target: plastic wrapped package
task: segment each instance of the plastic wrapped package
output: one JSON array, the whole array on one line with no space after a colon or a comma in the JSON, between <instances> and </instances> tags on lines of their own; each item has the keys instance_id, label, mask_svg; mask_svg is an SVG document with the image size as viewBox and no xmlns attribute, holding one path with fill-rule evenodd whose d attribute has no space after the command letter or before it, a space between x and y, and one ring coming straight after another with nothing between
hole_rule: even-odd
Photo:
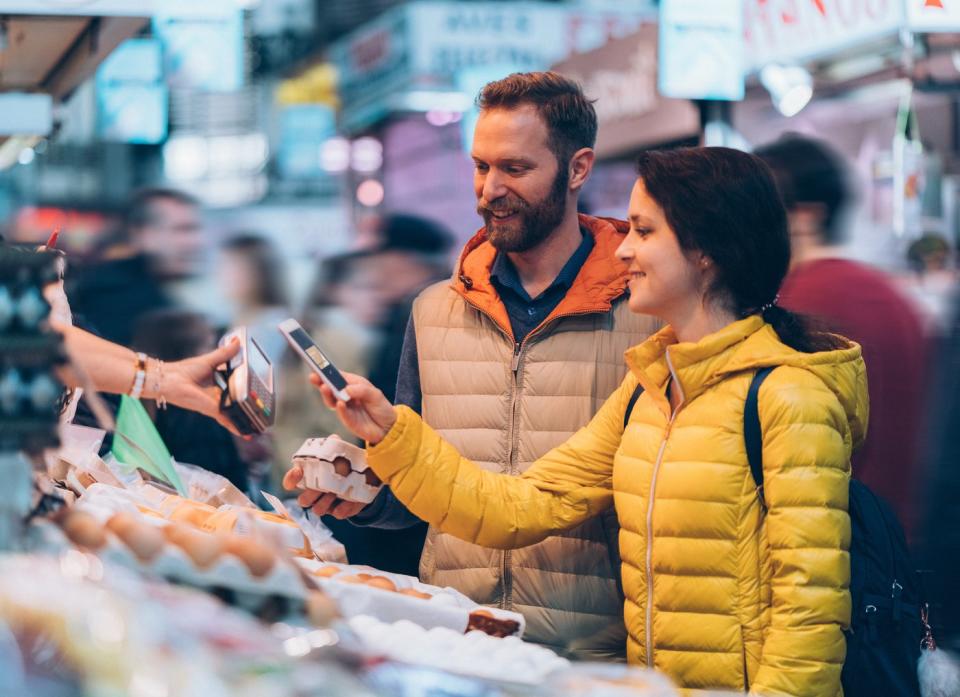
<instances>
[{"instance_id":1,"label":"plastic wrapped package","mask_svg":"<svg viewBox=\"0 0 960 697\"><path fill-rule=\"evenodd\" d=\"M42 641L49 655L57 656L51 667L55 675L75 675L85 694L162 694L171 697L226 697L249 687L268 666L272 671L290 662L282 648L263 625L202 593L149 582L120 568L105 566L97 557L70 549L60 556L13 555L0 559L0 618L24 648Z\"/></svg>"},{"instance_id":2,"label":"plastic wrapped package","mask_svg":"<svg viewBox=\"0 0 960 697\"><path fill-rule=\"evenodd\" d=\"M570 662L544 647L525 642L516 637L496 638L477 630L466 634L444 627L425 628L411 621L384 622L368 615L359 615L348 619L349 626L371 651L376 652L403 663L437 668L458 674L526 685L540 685L552 672L569 668Z\"/></svg>"},{"instance_id":3,"label":"plastic wrapped package","mask_svg":"<svg viewBox=\"0 0 960 697\"><path fill-rule=\"evenodd\" d=\"M554 673L544 686L545 694L560 694L572 697L679 697L679 693L671 681L661 673L648 669L620 664L598 663L575 663L565 670Z\"/></svg>"},{"instance_id":4,"label":"plastic wrapped package","mask_svg":"<svg viewBox=\"0 0 960 697\"><path fill-rule=\"evenodd\" d=\"M227 505L255 509L255 504L237 487L224 477L194 465L175 462L174 467L186 488L189 499L216 507Z\"/></svg>"}]
</instances>

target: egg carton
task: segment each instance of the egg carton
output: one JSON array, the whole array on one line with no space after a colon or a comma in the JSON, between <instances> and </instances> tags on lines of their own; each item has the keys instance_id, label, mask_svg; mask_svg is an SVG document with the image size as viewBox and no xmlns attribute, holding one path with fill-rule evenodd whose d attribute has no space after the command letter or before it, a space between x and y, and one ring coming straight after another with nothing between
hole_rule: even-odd
<instances>
[{"instance_id":1,"label":"egg carton","mask_svg":"<svg viewBox=\"0 0 960 697\"><path fill-rule=\"evenodd\" d=\"M186 585L206 589L227 589L236 595L237 604L245 607L249 604L243 601L258 602L268 596L276 596L302 602L307 598L308 590L298 569L283 559L278 558L271 569L262 576L255 576L241 559L232 553L225 552L208 568L202 569L177 545L167 542L159 553L150 560L142 560L121 540L110 531L106 531L108 543L96 553L105 560Z\"/></svg>"},{"instance_id":2,"label":"egg carton","mask_svg":"<svg viewBox=\"0 0 960 697\"><path fill-rule=\"evenodd\" d=\"M335 437L307 439L293 457L292 462L303 470L303 477L298 486L302 489L310 489L334 493L343 500L361 503L371 503L382 488L382 483L373 486L368 479L368 475L372 475L363 449ZM349 468L343 464L344 459L349 464Z\"/></svg>"},{"instance_id":3,"label":"egg carton","mask_svg":"<svg viewBox=\"0 0 960 697\"><path fill-rule=\"evenodd\" d=\"M426 628L410 620L387 621L368 615L356 615L347 620L349 626L367 649L399 662L435 668L461 675L530 686L539 685L551 674L569 668L570 662L544 647L526 642L517 637L496 638L479 631L472 631L465 634L446 627Z\"/></svg>"},{"instance_id":4,"label":"egg carton","mask_svg":"<svg viewBox=\"0 0 960 697\"><path fill-rule=\"evenodd\" d=\"M296 559L296 563L310 574L313 581L338 604L344 616L370 615L389 622L411 620L425 627L444 627L462 634L476 627L481 627L489 633L501 632L521 636L525 629L525 619L521 614L479 605L453 588L442 588L422 583L414 577L380 571L371 567L323 563L305 559ZM362 573L389 579L398 590L411 589L431 595L429 599L414 597L359 583L349 583L337 580L338 576L357 575ZM329 577L314 576L314 570L338 566L340 573Z\"/></svg>"}]
</instances>

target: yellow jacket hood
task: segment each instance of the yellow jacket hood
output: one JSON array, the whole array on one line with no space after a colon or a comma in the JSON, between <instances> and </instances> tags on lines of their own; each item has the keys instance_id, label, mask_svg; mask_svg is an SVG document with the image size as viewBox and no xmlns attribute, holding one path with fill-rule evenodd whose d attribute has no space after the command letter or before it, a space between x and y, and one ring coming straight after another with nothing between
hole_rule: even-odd
<instances>
[{"instance_id":1,"label":"yellow jacket hood","mask_svg":"<svg viewBox=\"0 0 960 697\"><path fill-rule=\"evenodd\" d=\"M767 367L789 366L806 370L817 376L837 397L847 416L855 449L861 444L866 434L869 411L867 378L859 344L837 336L847 346L835 350L812 353L801 352L783 344L772 327L757 314L734 323L696 343L678 343L673 329L667 326L641 344L625 352L625 359L632 372L668 416L671 407L664 393L670 370L662 358L666 352L688 401L732 374L757 370Z\"/></svg>"}]
</instances>

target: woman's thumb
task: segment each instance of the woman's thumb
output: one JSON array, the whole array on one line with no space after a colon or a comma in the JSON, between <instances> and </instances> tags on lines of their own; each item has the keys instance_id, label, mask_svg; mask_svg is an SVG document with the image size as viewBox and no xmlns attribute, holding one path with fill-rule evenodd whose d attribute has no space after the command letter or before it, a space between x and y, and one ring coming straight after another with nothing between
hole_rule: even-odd
<instances>
[{"instance_id":1,"label":"woman's thumb","mask_svg":"<svg viewBox=\"0 0 960 697\"><path fill-rule=\"evenodd\" d=\"M207 354L208 362L214 367L227 362L237 355L241 348L240 342L235 340L224 346L219 348Z\"/></svg>"}]
</instances>

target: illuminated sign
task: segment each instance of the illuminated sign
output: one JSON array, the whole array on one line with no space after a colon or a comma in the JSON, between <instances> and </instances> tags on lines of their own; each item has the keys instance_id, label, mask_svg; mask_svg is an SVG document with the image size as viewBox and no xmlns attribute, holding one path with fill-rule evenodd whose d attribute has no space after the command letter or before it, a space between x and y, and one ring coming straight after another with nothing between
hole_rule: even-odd
<instances>
[{"instance_id":1,"label":"illuminated sign","mask_svg":"<svg viewBox=\"0 0 960 697\"><path fill-rule=\"evenodd\" d=\"M904 0L745 0L745 34L749 66L756 70L769 63L802 61L819 58L869 41L896 34L904 23Z\"/></svg>"},{"instance_id":2,"label":"illuminated sign","mask_svg":"<svg viewBox=\"0 0 960 697\"><path fill-rule=\"evenodd\" d=\"M951 32L960 31L960 0L907 0L907 7L908 23L911 30L922 32Z\"/></svg>"}]
</instances>

